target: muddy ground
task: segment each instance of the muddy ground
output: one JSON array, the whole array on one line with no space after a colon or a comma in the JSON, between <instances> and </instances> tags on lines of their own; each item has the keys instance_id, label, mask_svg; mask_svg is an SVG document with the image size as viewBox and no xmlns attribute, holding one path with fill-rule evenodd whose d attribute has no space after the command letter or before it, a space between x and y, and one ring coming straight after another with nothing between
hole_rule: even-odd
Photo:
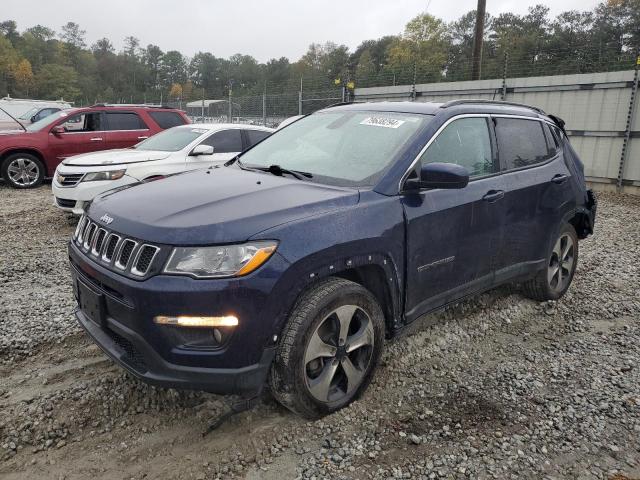
<instances>
[{"instance_id":1,"label":"muddy ground","mask_svg":"<svg viewBox=\"0 0 640 480\"><path fill-rule=\"evenodd\" d=\"M65 244L74 229L74 220L52 207L49 184L33 191L14 191L0 184L0 479L106 479L317 478L542 478L611 479L640 478L640 199L621 195L601 195L596 234L580 244L580 264L572 288L560 302L543 304L526 299L509 286L482 295L414 324L406 334L387 344L384 359L368 392L350 407L316 422L306 422L276 404L267 394L259 407L235 417L205 438L202 433L224 404L214 395L155 389L135 380L109 361L81 332L73 317L74 303L68 277Z\"/></svg>"}]
</instances>

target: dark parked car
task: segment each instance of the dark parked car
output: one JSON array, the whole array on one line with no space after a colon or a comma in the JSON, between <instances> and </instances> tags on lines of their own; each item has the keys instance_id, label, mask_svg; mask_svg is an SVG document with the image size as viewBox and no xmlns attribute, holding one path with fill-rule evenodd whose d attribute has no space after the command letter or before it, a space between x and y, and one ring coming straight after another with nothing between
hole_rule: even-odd
<instances>
[{"instance_id":1,"label":"dark parked car","mask_svg":"<svg viewBox=\"0 0 640 480\"><path fill-rule=\"evenodd\" d=\"M526 294L538 300L558 299L568 290L578 262L578 241L593 232L596 205L593 193L585 188L582 165L564 133L561 120L530 107L496 102L460 101L445 103L377 103L336 106L303 118L272 135L228 164L106 193L91 204L68 246L78 307L77 318L86 331L109 356L136 376L156 385L252 396L267 382L276 398L293 411L312 418L346 406L367 387L386 339L426 313L507 282L520 282Z\"/></svg>"},{"instance_id":2,"label":"dark parked car","mask_svg":"<svg viewBox=\"0 0 640 480\"><path fill-rule=\"evenodd\" d=\"M151 136L165 129L189 123L189 119L182 111L162 107L130 105L100 105L89 107L63 110L46 116L27 126L23 132L0 132L0 175L13 188L32 188L40 185L45 177L51 177L59 163L66 158L74 155L102 150L130 147Z\"/></svg>"}]
</instances>

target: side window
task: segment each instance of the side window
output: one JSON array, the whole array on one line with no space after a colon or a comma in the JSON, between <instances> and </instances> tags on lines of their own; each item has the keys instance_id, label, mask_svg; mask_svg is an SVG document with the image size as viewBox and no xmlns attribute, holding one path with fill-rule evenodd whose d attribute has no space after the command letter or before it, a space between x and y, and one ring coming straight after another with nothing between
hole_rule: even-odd
<instances>
[{"instance_id":1,"label":"side window","mask_svg":"<svg viewBox=\"0 0 640 480\"><path fill-rule=\"evenodd\" d=\"M182 116L175 112L165 111L160 111L158 112L148 112L151 117L158 125L161 129L166 129L186 124L185 120Z\"/></svg>"},{"instance_id":2,"label":"side window","mask_svg":"<svg viewBox=\"0 0 640 480\"><path fill-rule=\"evenodd\" d=\"M215 147L214 148L214 153L233 153L242 151L242 141L240 129L230 129L215 133L204 140L201 144Z\"/></svg>"},{"instance_id":3,"label":"side window","mask_svg":"<svg viewBox=\"0 0 640 480\"><path fill-rule=\"evenodd\" d=\"M560 148L562 148L563 142L563 134L558 127L554 126L553 125L550 129L555 140L559 147Z\"/></svg>"},{"instance_id":4,"label":"side window","mask_svg":"<svg viewBox=\"0 0 640 480\"><path fill-rule=\"evenodd\" d=\"M421 157L422 164L440 162L457 164L465 167L469 172L469 176L481 176L496 173L498 170L493 159L487 118L481 118L463 118L452 122L437 136Z\"/></svg>"},{"instance_id":5,"label":"side window","mask_svg":"<svg viewBox=\"0 0 640 480\"><path fill-rule=\"evenodd\" d=\"M132 112L106 112L108 127L109 130L140 130L147 129L147 127L137 114Z\"/></svg>"},{"instance_id":6,"label":"side window","mask_svg":"<svg viewBox=\"0 0 640 480\"><path fill-rule=\"evenodd\" d=\"M244 130L247 134L248 139L249 143L248 147L251 147L269 136L272 133L258 130Z\"/></svg>"},{"instance_id":7,"label":"side window","mask_svg":"<svg viewBox=\"0 0 640 480\"><path fill-rule=\"evenodd\" d=\"M503 164L505 170L510 170L533 165L543 162L549 158L548 149L541 121L499 117L495 117L498 152Z\"/></svg>"},{"instance_id":8,"label":"side window","mask_svg":"<svg viewBox=\"0 0 640 480\"><path fill-rule=\"evenodd\" d=\"M82 132L101 131L105 130L103 123L103 118L100 112L94 112L90 113L83 113L72 116L64 123L62 125L67 132Z\"/></svg>"},{"instance_id":9,"label":"side window","mask_svg":"<svg viewBox=\"0 0 640 480\"><path fill-rule=\"evenodd\" d=\"M551 128L545 123L543 123L543 128L548 148L548 153L549 159L557 154L559 149L559 145L557 140L553 134L552 136Z\"/></svg>"},{"instance_id":10,"label":"side window","mask_svg":"<svg viewBox=\"0 0 640 480\"><path fill-rule=\"evenodd\" d=\"M57 112L60 109L52 108L47 108L42 110L36 114L35 119L37 121L47 117L52 114Z\"/></svg>"}]
</instances>

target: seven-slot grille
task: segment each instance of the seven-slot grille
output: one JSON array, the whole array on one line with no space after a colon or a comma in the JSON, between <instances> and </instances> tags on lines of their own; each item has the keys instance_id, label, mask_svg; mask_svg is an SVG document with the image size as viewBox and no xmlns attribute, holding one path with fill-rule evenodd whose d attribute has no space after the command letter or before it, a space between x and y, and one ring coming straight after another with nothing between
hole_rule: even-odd
<instances>
[{"instance_id":1,"label":"seven-slot grille","mask_svg":"<svg viewBox=\"0 0 640 480\"><path fill-rule=\"evenodd\" d=\"M68 187L75 186L82 178L85 174L58 174L58 183L62 186Z\"/></svg>"},{"instance_id":2,"label":"seven-slot grille","mask_svg":"<svg viewBox=\"0 0 640 480\"><path fill-rule=\"evenodd\" d=\"M116 270L130 273L135 276L143 277L147 274L158 251L159 247L134 240L109 231L91 220L86 215L80 219L72 239L87 255L112 267Z\"/></svg>"}]
</instances>

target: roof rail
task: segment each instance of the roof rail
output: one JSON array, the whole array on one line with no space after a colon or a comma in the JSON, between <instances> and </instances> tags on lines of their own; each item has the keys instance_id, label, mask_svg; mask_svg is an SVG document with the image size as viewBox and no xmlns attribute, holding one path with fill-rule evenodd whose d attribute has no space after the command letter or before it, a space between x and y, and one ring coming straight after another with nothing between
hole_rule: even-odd
<instances>
[{"instance_id":1,"label":"roof rail","mask_svg":"<svg viewBox=\"0 0 640 480\"><path fill-rule=\"evenodd\" d=\"M97 103L91 106L92 107L135 107L158 108L172 108L170 107L165 105L155 104L119 104L101 103Z\"/></svg>"},{"instance_id":2,"label":"roof rail","mask_svg":"<svg viewBox=\"0 0 640 480\"><path fill-rule=\"evenodd\" d=\"M515 106L525 108L536 111L541 114L546 115L546 113L540 108L528 105L515 102L504 101L500 100L476 99L459 99L457 100L453 100L443 103L439 108L447 108L459 105L468 104L489 104L511 106Z\"/></svg>"},{"instance_id":3,"label":"roof rail","mask_svg":"<svg viewBox=\"0 0 640 480\"><path fill-rule=\"evenodd\" d=\"M361 101L355 100L353 101L349 101L339 102L332 104L329 105L323 108L324 109L335 107L342 106L357 104L368 103L365 101Z\"/></svg>"}]
</instances>

